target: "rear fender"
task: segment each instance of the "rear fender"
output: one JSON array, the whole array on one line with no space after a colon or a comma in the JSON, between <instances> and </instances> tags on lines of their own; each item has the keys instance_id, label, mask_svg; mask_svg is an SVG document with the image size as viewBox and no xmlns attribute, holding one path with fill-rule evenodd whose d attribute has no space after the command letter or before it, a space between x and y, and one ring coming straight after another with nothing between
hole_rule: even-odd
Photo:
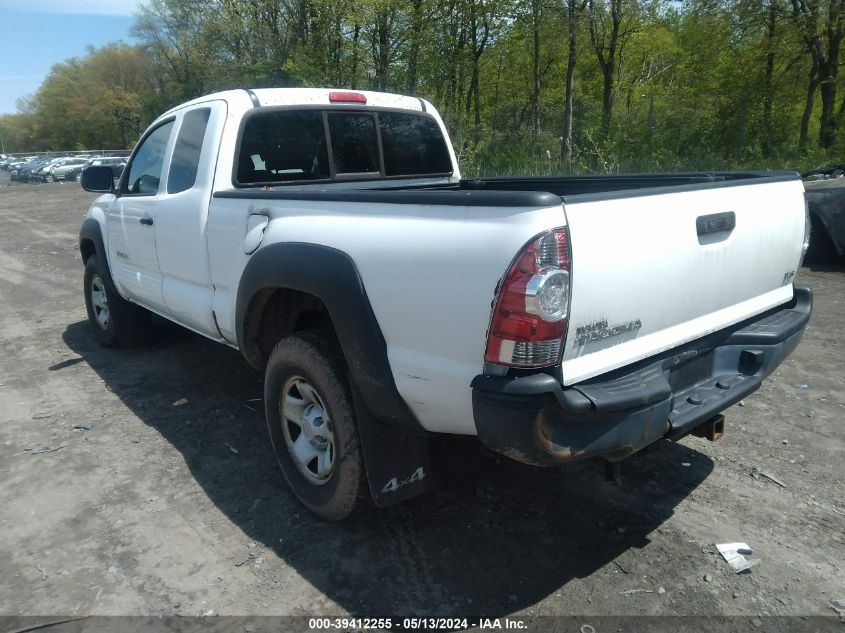
<instances>
[{"instance_id":1,"label":"rear fender","mask_svg":"<svg viewBox=\"0 0 845 633\"><path fill-rule=\"evenodd\" d=\"M250 310L266 289L284 288L307 293L320 299L327 310L348 368L367 475L373 498L377 505L387 506L424 492L430 479L427 437L422 427L396 388L387 353L387 347L358 270L351 258L337 249L311 243L278 243L261 248L251 257L242 274L238 288L236 308L236 328L238 344L250 363L256 365L257 345L245 327Z\"/></svg>"}]
</instances>

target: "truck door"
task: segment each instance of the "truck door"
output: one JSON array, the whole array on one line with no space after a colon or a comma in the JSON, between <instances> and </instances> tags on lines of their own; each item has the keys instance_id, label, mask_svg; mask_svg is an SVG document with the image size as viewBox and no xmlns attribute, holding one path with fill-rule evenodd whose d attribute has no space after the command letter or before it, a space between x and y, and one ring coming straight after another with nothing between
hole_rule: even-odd
<instances>
[{"instance_id":1,"label":"truck door","mask_svg":"<svg viewBox=\"0 0 845 633\"><path fill-rule=\"evenodd\" d=\"M175 118L162 122L147 133L138 146L125 169L126 174L121 180L120 188L108 211L108 243L109 259L113 280L124 295L144 305L159 311L163 311L162 278L157 257L155 237L155 225L158 205L163 193L162 186L162 176L174 126Z\"/></svg>"},{"instance_id":2,"label":"truck door","mask_svg":"<svg viewBox=\"0 0 845 633\"><path fill-rule=\"evenodd\" d=\"M219 338L212 311L213 288L210 277L206 236L206 223L219 144L227 110L225 101L210 101L184 110L178 115L174 145L167 169L166 179L158 202L155 229L155 236L162 279L162 293L168 313L181 323L209 336Z\"/></svg>"}]
</instances>

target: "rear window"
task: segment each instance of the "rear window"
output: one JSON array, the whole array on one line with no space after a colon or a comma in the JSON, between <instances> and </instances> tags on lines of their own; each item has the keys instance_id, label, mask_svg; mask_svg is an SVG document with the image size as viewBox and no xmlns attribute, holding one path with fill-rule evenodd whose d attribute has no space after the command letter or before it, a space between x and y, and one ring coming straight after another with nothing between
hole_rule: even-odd
<instances>
[{"instance_id":1,"label":"rear window","mask_svg":"<svg viewBox=\"0 0 845 633\"><path fill-rule=\"evenodd\" d=\"M245 125L241 141L236 181L241 184L249 184L305 180L326 179L330 177L324 124L322 112L317 110L299 111L263 111L249 117Z\"/></svg>"},{"instance_id":2,"label":"rear window","mask_svg":"<svg viewBox=\"0 0 845 633\"><path fill-rule=\"evenodd\" d=\"M332 157L336 173L341 174L370 173L380 173L380 167L375 119L372 115L356 113L330 113L328 117L329 131L332 144Z\"/></svg>"},{"instance_id":3,"label":"rear window","mask_svg":"<svg viewBox=\"0 0 845 633\"><path fill-rule=\"evenodd\" d=\"M379 117L386 175L390 176L449 173L452 171L451 161L445 141L439 127L433 119L397 113L381 113Z\"/></svg>"},{"instance_id":4,"label":"rear window","mask_svg":"<svg viewBox=\"0 0 845 633\"><path fill-rule=\"evenodd\" d=\"M452 165L447 145L438 124L430 116L391 112L338 110L326 111L316 109L300 110L263 108L248 114L243 126L234 181L239 185L274 184L299 181L340 179L438 175L452 175Z\"/></svg>"}]
</instances>

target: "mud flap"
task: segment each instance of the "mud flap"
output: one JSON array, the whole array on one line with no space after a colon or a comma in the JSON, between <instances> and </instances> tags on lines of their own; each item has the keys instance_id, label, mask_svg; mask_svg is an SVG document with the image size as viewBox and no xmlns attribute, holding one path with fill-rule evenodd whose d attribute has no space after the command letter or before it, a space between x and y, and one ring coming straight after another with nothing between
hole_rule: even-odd
<instances>
[{"instance_id":1,"label":"mud flap","mask_svg":"<svg viewBox=\"0 0 845 633\"><path fill-rule=\"evenodd\" d=\"M419 432L411 429L389 426L374 418L367 409L354 385L352 389L359 435L369 487L375 505L385 507L399 503L428 491L432 478L428 441L427 437Z\"/></svg>"}]
</instances>

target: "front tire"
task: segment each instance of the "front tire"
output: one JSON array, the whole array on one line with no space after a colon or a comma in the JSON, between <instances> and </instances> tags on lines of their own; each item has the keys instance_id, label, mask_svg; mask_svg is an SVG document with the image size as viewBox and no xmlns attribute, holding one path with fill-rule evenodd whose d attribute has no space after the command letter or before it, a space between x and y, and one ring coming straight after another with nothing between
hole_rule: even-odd
<instances>
[{"instance_id":1,"label":"front tire","mask_svg":"<svg viewBox=\"0 0 845 633\"><path fill-rule=\"evenodd\" d=\"M152 332L152 319L149 311L125 300L118 294L104 272L100 270L95 254L86 261L84 279L84 294L88 318L99 343L105 347L130 347L148 341Z\"/></svg>"},{"instance_id":2,"label":"front tire","mask_svg":"<svg viewBox=\"0 0 845 633\"><path fill-rule=\"evenodd\" d=\"M314 332L304 332L282 339L271 352L266 369L264 393L265 413L272 449L286 479L297 498L314 513L325 520L341 521L365 504L367 491L364 469L347 372L342 359L323 338Z\"/></svg>"}]
</instances>

